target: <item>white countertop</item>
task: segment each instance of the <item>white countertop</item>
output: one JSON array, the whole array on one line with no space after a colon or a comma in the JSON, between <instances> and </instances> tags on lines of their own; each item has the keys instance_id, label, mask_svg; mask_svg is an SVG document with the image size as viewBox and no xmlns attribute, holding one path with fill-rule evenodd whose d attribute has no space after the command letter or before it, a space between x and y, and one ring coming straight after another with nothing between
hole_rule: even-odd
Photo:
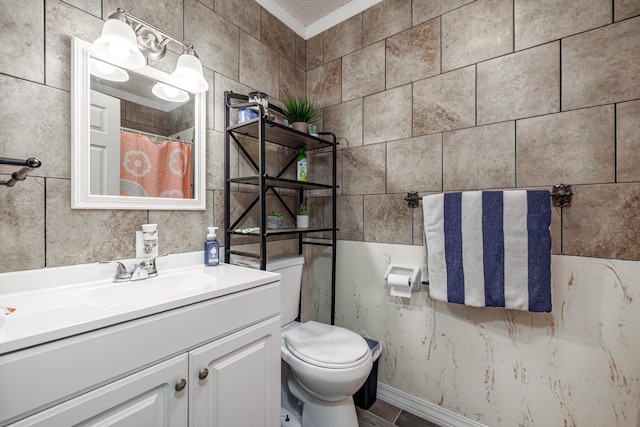
<instances>
[{"instance_id":1,"label":"white countertop","mask_svg":"<svg viewBox=\"0 0 640 427\"><path fill-rule=\"evenodd\" d=\"M202 266L202 251L159 258L156 262L159 273L157 278L115 284L112 280L116 264L89 264L5 273L0 273L0 306L16 308L12 314L5 316L5 322L0 327L0 355L6 353L135 319L271 283L281 279L279 274L224 264L213 267ZM133 262L126 262L127 267L131 266Z\"/></svg>"}]
</instances>

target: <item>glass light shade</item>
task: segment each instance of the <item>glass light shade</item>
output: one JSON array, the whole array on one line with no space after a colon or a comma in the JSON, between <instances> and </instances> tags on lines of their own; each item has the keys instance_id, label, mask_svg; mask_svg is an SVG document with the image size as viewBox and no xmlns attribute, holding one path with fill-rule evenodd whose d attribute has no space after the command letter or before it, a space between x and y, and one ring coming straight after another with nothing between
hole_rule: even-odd
<instances>
[{"instance_id":1,"label":"glass light shade","mask_svg":"<svg viewBox=\"0 0 640 427\"><path fill-rule=\"evenodd\" d=\"M101 36L95 40L92 46L94 51L100 56L119 65L132 69L141 68L145 66L145 59L137 46L136 36L134 30L126 23L118 19L110 19L105 22L103 27Z\"/></svg>"},{"instance_id":2,"label":"glass light shade","mask_svg":"<svg viewBox=\"0 0 640 427\"><path fill-rule=\"evenodd\" d=\"M157 82L152 89L153 94L158 97L164 100L171 102L185 102L189 100L189 94L184 91L169 85L159 82Z\"/></svg>"},{"instance_id":3,"label":"glass light shade","mask_svg":"<svg viewBox=\"0 0 640 427\"><path fill-rule=\"evenodd\" d=\"M90 58L89 69L90 73L95 76L107 80L117 82L124 82L129 80L129 76L126 71L120 68L102 61L92 58Z\"/></svg>"},{"instance_id":4,"label":"glass light shade","mask_svg":"<svg viewBox=\"0 0 640 427\"><path fill-rule=\"evenodd\" d=\"M198 93L207 91L209 87L203 75L202 65L196 56L188 53L183 53L178 59L176 69L171 75L172 81L178 86L191 92Z\"/></svg>"}]
</instances>

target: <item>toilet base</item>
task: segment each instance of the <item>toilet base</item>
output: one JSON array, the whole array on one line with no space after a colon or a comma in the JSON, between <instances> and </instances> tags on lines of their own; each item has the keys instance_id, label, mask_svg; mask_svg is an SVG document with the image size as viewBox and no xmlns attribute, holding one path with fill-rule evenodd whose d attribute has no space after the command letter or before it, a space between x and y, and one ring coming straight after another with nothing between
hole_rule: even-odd
<instances>
[{"instance_id":1,"label":"toilet base","mask_svg":"<svg viewBox=\"0 0 640 427\"><path fill-rule=\"evenodd\" d=\"M288 380L289 389L302 403L302 427L359 427L354 401L351 396L339 401L330 402L326 401L322 401L311 395L301 388L299 384L293 379Z\"/></svg>"}]
</instances>

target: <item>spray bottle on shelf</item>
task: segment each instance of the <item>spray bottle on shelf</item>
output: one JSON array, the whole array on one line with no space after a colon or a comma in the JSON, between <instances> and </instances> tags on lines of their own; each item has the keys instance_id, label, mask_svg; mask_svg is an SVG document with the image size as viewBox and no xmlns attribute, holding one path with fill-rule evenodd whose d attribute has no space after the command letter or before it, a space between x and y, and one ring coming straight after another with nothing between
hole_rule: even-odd
<instances>
[{"instance_id":1,"label":"spray bottle on shelf","mask_svg":"<svg viewBox=\"0 0 640 427\"><path fill-rule=\"evenodd\" d=\"M303 182L307 182L307 158L305 148L301 148L298 150L297 163L297 180Z\"/></svg>"},{"instance_id":2,"label":"spray bottle on shelf","mask_svg":"<svg viewBox=\"0 0 640 427\"><path fill-rule=\"evenodd\" d=\"M204 266L217 266L219 263L219 243L217 239L216 232L217 227L208 227L209 232L207 236L206 240L204 244Z\"/></svg>"}]
</instances>

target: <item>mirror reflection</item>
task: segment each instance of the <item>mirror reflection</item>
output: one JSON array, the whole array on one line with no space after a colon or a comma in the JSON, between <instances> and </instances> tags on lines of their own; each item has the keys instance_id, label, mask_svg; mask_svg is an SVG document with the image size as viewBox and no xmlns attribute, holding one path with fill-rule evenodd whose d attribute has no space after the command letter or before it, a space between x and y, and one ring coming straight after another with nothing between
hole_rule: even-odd
<instances>
[{"instance_id":1,"label":"mirror reflection","mask_svg":"<svg viewBox=\"0 0 640 427\"><path fill-rule=\"evenodd\" d=\"M192 164L193 154L192 150L195 137L195 99L194 95L136 72L119 68L91 57L89 61L90 81L90 152L90 181L89 190L91 195L150 197L194 199L194 168Z\"/></svg>"}]
</instances>

